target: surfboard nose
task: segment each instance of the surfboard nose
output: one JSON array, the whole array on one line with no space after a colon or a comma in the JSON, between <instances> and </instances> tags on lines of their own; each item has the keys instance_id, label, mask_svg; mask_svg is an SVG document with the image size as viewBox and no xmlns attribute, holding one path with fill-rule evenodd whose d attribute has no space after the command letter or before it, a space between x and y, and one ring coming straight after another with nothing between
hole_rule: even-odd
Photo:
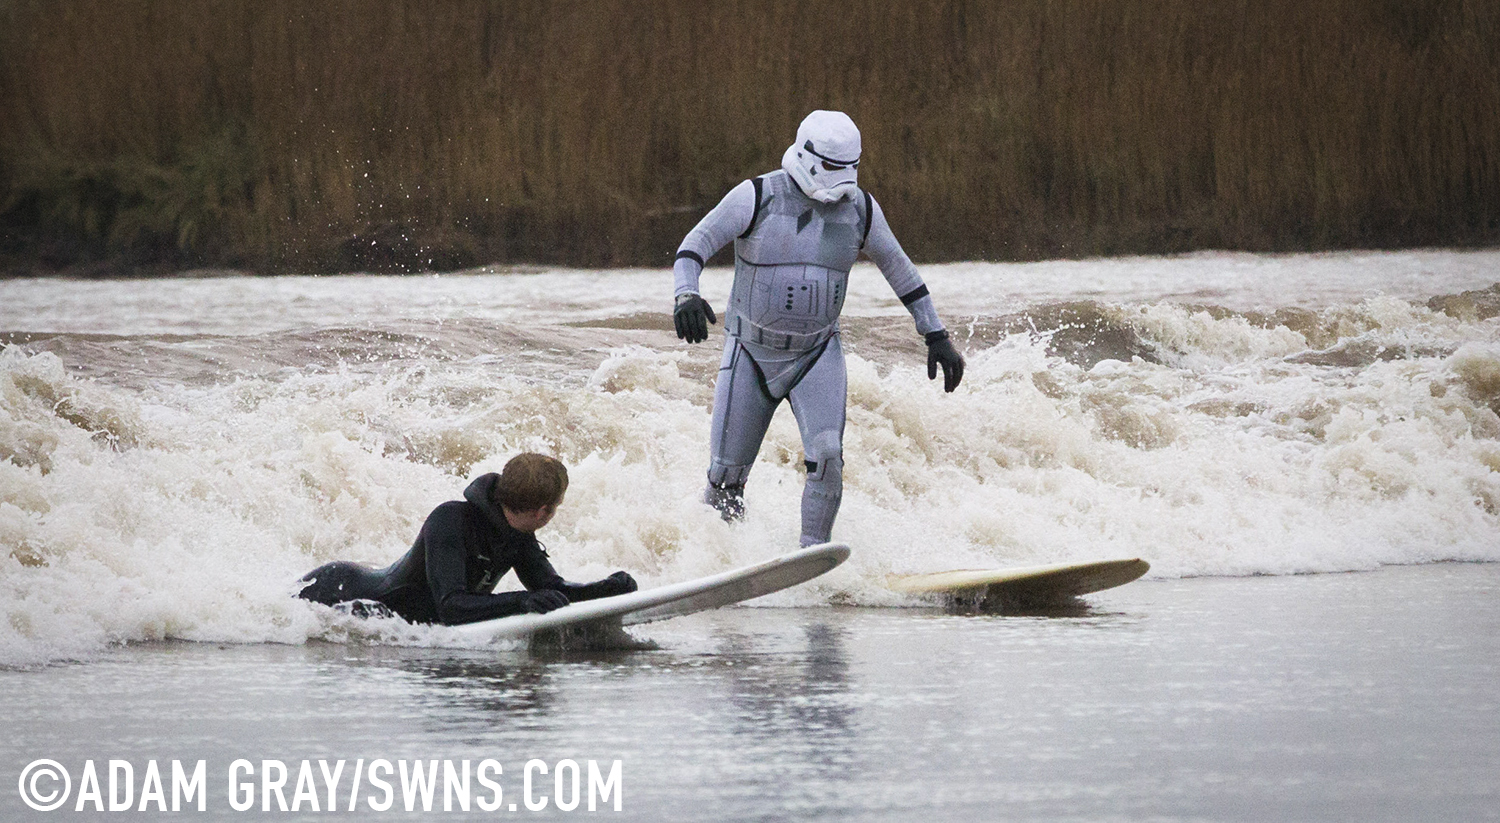
<instances>
[{"instance_id":1,"label":"surfboard nose","mask_svg":"<svg viewBox=\"0 0 1500 823\"><path fill-rule=\"evenodd\" d=\"M798 554L806 554L810 555L825 553L826 558L829 562L828 571L836 567L848 559L851 553L850 547L844 543L829 543L815 544L804 548Z\"/></svg>"}]
</instances>

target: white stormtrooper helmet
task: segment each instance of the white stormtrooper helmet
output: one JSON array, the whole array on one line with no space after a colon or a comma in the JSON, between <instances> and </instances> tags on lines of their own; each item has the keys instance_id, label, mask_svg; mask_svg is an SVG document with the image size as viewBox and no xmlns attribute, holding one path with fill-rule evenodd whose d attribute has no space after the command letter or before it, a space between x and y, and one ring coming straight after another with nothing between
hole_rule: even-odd
<instances>
[{"instance_id":1,"label":"white stormtrooper helmet","mask_svg":"<svg viewBox=\"0 0 1500 823\"><path fill-rule=\"evenodd\" d=\"M831 203L853 194L857 185L857 170L861 152L860 132L852 120L842 112L818 110L808 115L799 126L795 142L783 155L782 166L806 195L823 203Z\"/></svg>"}]
</instances>

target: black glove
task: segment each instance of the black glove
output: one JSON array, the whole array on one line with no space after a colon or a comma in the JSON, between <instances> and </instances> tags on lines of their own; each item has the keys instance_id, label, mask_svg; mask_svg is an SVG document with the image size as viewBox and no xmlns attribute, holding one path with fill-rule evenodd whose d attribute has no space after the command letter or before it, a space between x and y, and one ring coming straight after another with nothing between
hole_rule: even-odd
<instances>
[{"instance_id":1,"label":"black glove","mask_svg":"<svg viewBox=\"0 0 1500 823\"><path fill-rule=\"evenodd\" d=\"M635 580L625 571L618 571L603 579L586 584L564 583L565 590L571 601L576 602L625 594L636 591L638 587Z\"/></svg>"},{"instance_id":2,"label":"black glove","mask_svg":"<svg viewBox=\"0 0 1500 823\"><path fill-rule=\"evenodd\" d=\"M954 347L946 329L927 333L925 337L928 348L928 371L929 379L935 379L940 364L944 375L944 390L949 393L953 392L960 384L963 374L965 362L963 358Z\"/></svg>"},{"instance_id":3,"label":"black glove","mask_svg":"<svg viewBox=\"0 0 1500 823\"><path fill-rule=\"evenodd\" d=\"M530 592L526 600L526 607L529 612L543 614L570 604L569 598L561 592L550 589L542 589Z\"/></svg>"},{"instance_id":4,"label":"black glove","mask_svg":"<svg viewBox=\"0 0 1500 823\"><path fill-rule=\"evenodd\" d=\"M638 590L638 585L631 575L622 570L616 572L599 582L609 589L609 596L627 594Z\"/></svg>"},{"instance_id":5,"label":"black glove","mask_svg":"<svg viewBox=\"0 0 1500 823\"><path fill-rule=\"evenodd\" d=\"M689 293L678 296L676 300L674 315L674 323L678 337L690 343L697 343L708 339L707 324L717 324L717 317L711 306L700 295Z\"/></svg>"}]
</instances>

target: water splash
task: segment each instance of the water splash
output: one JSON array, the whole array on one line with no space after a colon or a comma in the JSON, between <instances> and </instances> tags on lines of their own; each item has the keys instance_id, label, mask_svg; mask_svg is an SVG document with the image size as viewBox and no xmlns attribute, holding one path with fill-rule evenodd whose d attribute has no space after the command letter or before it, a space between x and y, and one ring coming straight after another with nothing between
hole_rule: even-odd
<instances>
[{"instance_id":1,"label":"water splash","mask_svg":"<svg viewBox=\"0 0 1500 823\"><path fill-rule=\"evenodd\" d=\"M89 654L110 644L166 638L228 642L448 643L441 630L358 620L291 598L299 575L332 558L387 564L406 549L429 510L522 449L550 451L570 464L569 501L542 537L565 576L586 580L625 567L650 587L760 560L796 546L803 457L795 422L785 409L774 420L747 490L748 520L730 527L700 502L716 350L677 344L665 315L522 327L477 318L403 322L394 328L329 325L263 334L101 336L74 332L14 335L0 360L0 663L24 666ZM1500 320L1455 303L1376 296L1314 309L1290 305L1263 311L1167 301L1068 300L949 319L970 361L962 390L949 396L929 381L910 321L878 312L848 317L849 395L844 504L834 535L856 549L850 562L826 577L769 599L772 603L894 605L910 602L884 588L886 574L1132 556L1151 559L1154 575L1241 575L1353 570L1448 559L1500 561ZM599 274L602 301L614 286Z\"/></svg>"}]
</instances>

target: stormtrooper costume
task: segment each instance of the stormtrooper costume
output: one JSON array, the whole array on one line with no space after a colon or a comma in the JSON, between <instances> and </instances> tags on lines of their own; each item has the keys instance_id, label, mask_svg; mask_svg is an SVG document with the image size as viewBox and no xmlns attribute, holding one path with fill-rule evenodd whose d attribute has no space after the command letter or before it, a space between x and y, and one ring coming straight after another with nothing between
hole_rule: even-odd
<instances>
[{"instance_id":1,"label":"stormtrooper costume","mask_svg":"<svg viewBox=\"0 0 1500 823\"><path fill-rule=\"evenodd\" d=\"M692 344L707 339L707 323L718 320L698 291L703 264L732 240L735 246L735 274L725 318L726 338L715 390L711 434L711 456L705 500L730 520L743 515L743 489L775 409L783 399L789 400L801 432L807 475L801 506L803 546L828 541L841 499L847 376L837 323L846 296L850 270L861 252L873 261L911 314L929 346L929 378L942 365L946 390L952 392L962 377L963 360L951 344L918 271L895 238L876 200L856 184L862 139L853 121L842 112L814 111L799 125L796 140L783 156L781 169L739 184L689 232L678 249L674 266L677 333Z\"/></svg>"}]
</instances>

